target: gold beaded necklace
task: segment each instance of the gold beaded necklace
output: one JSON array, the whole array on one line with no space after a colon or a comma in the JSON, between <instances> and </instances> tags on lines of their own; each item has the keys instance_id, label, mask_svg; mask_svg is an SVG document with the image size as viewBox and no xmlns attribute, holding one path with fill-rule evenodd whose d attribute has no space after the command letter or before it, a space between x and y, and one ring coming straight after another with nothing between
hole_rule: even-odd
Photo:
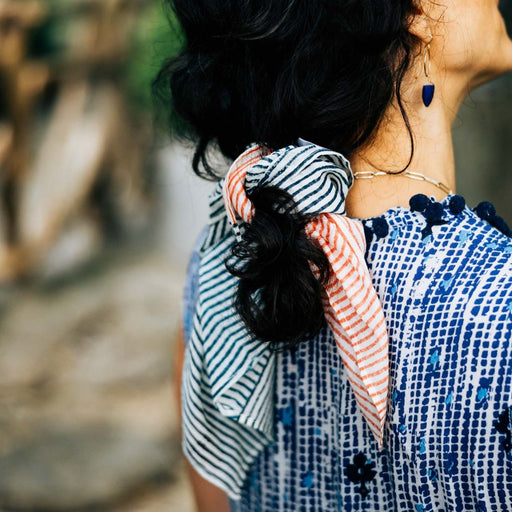
<instances>
[{"instance_id":1,"label":"gold beaded necklace","mask_svg":"<svg viewBox=\"0 0 512 512\"><path fill-rule=\"evenodd\" d=\"M354 179L371 179L378 176L391 175L401 176L420 181L425 181L432 184L436 186L448 194L453 194L453 192L448 186L441 182L437 181L422 174L415 172L406 170L400 173L389 173L382 171L360 171L353 173Z\"/></svg>"}]
</instances>

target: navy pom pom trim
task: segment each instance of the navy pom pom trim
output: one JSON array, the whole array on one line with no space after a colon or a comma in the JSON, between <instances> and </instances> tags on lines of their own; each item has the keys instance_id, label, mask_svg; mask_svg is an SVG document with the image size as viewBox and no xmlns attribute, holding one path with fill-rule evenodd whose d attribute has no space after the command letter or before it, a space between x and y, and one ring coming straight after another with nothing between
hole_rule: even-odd
<instances>
[{"instance_id":1,"label":"navy pom pom trim","mask_svg":"<svg viewBox=\"0 0 512 512\"><path fill-rule=\"evenodd\" d=\"M363 224L366 243L365 259L368 255L369 247L374 237L381 238L386 237L389 233L389 226L387 220L383 217L379 217L371 219L371 227L364 222Z\"/></svg>"},{"instance_id":2,"label":"navy pom pom trim","mask_svg":"<svg viewBox=\"0 0 512 512\"><path fill-rule=\"evenodd\" d=\"M501 216L496 215L491 219L490 224L497 229L507 236L511 238L512 238L512 229L508 226L506 222Z\"/></svg>"},{"instance_id":3,"label":"navy pom pom trim","mask_svg":"<svg viewBox=\"0 0 512 512\"><path fill-rule=\"evenodd\" d=\"M409 202L411 211L415 211L421 213L424 217L426 221L426 225L422 230L422 239L424 240L432 235L432 227L445 224L449 221L443 219L444 209L444 205L433 198L430 198L424 194L416 194L410 198Z\"/></svg>"},{"instance_id":4,"label":"navy pom pom trim","mask_svg":"<svg viewBox=\"0 0 512 512\"><path fill-rule=\"evenodd\" d=\"M389 227L387 222L385 218L383 217L378 217L374 219L372 223L373 231L378 238L382 238L388 235L389 233Z\"/></svg>"},{"instance_id":5,"label":"navy pom pom trim","mask_svg":"<svg viewBox=\"0 0 512 512\"><path fill-rule=\"evenodd\" d=\"M490 221L496 216L496 210L494 206L489 202L483 201L476 206L474 210L477 215L483 220Z\"/></svg>"},{"instance_id":6,"label":"navy pom pom trim","mask_svg":"<svg viewBox=\"0 0 512 512\"><path fill-rule=\"evenodd\" d=\"M427 221L431 224L435 224L442 220L444 209L442 204L438 202L429 202L425 208L424 215Z\"/></svg>"},{"instance_id":7,"label":"navy pom pom trim","mask_svg":"<svg viewBox=\"0 0 512 512\"><path fill-rule=\"evenodd\" d=\"M465 200L462 196L458 195L453 195L450 199L449 204L449 208L452 213L457 215L461 213L465 208L466 204Z\"/></svg>"},{"instance_id":8,"label":"navy pom pom trim","mask_svg":"<svg viewBox=\"0 0 512 512\"><path fill-rule=\"evenodd\" d=\"M367 249L368 247L371 243L373 238L373 232L369 226L365 223L363 223L364 232L366 244Z\"/></svg>"},{"instance_id":9,"label":"navy pom pom trim","mask_svg":"<svg viewBox=\"0 0 512 512\"><path fill-rule=\"evenodd\" d=\"M369 226L365 223L363 223L364 232L366 244L365 256L364 254L365 260L368 256L369 248L371 243L373 239L373 232Z\"/></svg>"},{"instance_id":10,"label":"navy pom pom trim","mask_svg":"<svg viewBox=\"0 0 512 512\"><path fill-rule=\"evenodd\" d=\"M413 196L412 196L409 201L410 209L413 211L421 212L425 211L425 210L427 206L430 202L430 200L426 195L422 194L417 194Z\"/></svg>"},{"instance_id":11,"label":"navy pom pom trim","mask_svg":"<svg viewBox=\"0 0 512 512\"><path fill-rule=\"evenodd\" d=\"M411 212L420 212L426 221L426 225L422 230L422 235L423 241L432 235L432 227L446 224L450 221L442 218L446 209L453 215L459 215L466 209L467 205L463 196L459 195L452 195L446 205L442 202L438 202L424 194L416 194L410 198L409 203ZM493 204L487 201L483 201L472 210L481 218L507 236L512 238L512 230L507 224L504 219L496 214L496 210ZM366 244L366 252L365 256L367 258L369 247L374 238L380 239L389 235L390 229L388 222L384 215L370 219L366 219L363 221Z\"/></svg>"},{"instance_id":12,"label":"navy pom pom trim","mask_svg":"<svg viewBox=\"0 0 512 512\"><path fill-rule=\"evenodd\" d=\"M474 212L483 220L487 221L490 225L494 227L507 236L507 237L512 238L512 229L509 227L504 219L496 214L496 210L493 204L487 201L482 201L474 208Z\"/></svg>"}]
</instances>

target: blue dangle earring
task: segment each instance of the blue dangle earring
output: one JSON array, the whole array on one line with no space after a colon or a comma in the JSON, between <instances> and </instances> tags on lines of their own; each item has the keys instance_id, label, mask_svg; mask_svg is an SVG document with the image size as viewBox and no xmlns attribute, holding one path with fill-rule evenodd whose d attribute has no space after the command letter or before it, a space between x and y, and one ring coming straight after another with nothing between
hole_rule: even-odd
<instances>
[{"instance_id":1,"label":"blue dangle earring","mask_svg":"<svg viewBox=\"0 0 512 512\"><path fill-rule=\"evenodd\" d=\"M433 38L433 35L429 42L426 46L423 65L424 71L426 77L430 83L423 86L422 93L423 104L427 107L430 105L433 99L435 90L435 86L432 82L430 78L430 70L431 66L430 57L430 44ZM427 56L428 58L428 65L427 62Z\"/></svg>"}]
</instances>

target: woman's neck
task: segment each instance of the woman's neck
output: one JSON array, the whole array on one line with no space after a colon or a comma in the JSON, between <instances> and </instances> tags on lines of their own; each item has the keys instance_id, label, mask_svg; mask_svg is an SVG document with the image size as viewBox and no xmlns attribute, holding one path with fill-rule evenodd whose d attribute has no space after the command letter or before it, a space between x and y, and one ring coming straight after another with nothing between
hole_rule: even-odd
<instances>
[{"instance_id":1,"label":"woman's neck","mask_svg":"<svg viewBox=\"0 0 512 512\"><path fill-rule=\"evenodd\" d=\"M460 79L458 88L456 79L437 84L434 100L428 108L424 106L421 97L422 79L413 79L412 83L404 81L402 101L408 115L415 142L413 159L407 169L427 176L446 185L455 193L455 164L451 128L459 107L467 93L464 89L464 81ZM402 176L383 176L370 179L357 179L347 195L346 208L348 217L366 218L378 216L388 209L397 206L407 206L412 195L422 193L440 200L447 194L434 185L427 182L413 180ZM373 170L398 171L404 168L410 158L411 146L409 135L397 104L395 103L389 107L383 122L371 144L352 155L350 162L354 172ZM451 83L450 89L445 85Z\"/></svg>"}]
</instances>

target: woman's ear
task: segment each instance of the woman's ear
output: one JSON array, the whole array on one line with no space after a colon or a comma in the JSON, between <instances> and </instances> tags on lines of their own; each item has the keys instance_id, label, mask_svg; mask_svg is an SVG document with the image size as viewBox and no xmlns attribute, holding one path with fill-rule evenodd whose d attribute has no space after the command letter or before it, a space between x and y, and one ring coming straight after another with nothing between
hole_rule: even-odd
<instances>
[{"instance_id":1,"label":"woman's ear","mask_svg":"<svg viewBox=\"0 0 512 512\"><path fill-rule=\"evenodd\" d=\"M430 4L430 0L414 0L414 13L409 18L409 26L408 28L409 32L419 38L422 42L429 43L432 39L432 19L428 11L428 7Z\"/></svg>"}]
</instances>

